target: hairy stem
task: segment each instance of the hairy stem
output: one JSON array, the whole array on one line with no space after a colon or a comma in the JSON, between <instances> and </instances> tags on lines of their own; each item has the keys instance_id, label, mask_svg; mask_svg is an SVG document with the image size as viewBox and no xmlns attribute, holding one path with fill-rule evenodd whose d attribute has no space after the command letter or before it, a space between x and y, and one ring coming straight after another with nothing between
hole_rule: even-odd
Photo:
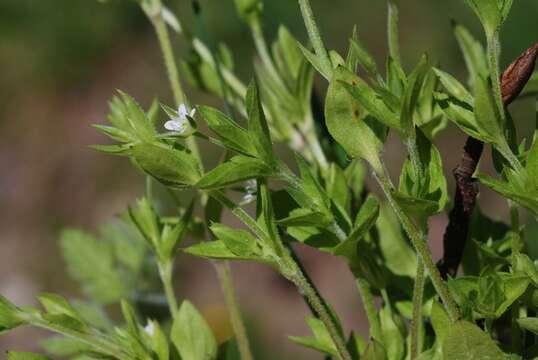
<instances>
[{"instance_id":1,"label":"hairy stem","mask_svg":"<svg viewBox=\"0 0 538 360\"><path fill-rule=\"evenodd\" d=\"M289 278L298 288L301 294L303 294L308 300L312 307L313 307L329 333L331 338L334 343L338 353L339 358L342 360L351 360L352 358L346 347L345 340L336 325L331 315L324 305L322 300L314 289L306 279L303 273L299 269L296 263L292 262L294 268L289 276Z\"/></svg>"},{"instance_id":2,"label":"hairy stem","mask_svg":"<svg viewBox=\"0 0 538 360\"><path fill-rule=\"evenodd\" d=\"M168 78L176 105L187 104L187 99L182 87L179 74L174 56L169 34L166 24L162 16L162 7L161 0L154 0L150 6L143 6L143 9L153 24L162 52L165 66L167 71ZM201 159L197 143L193 137L187 137L186 142L188 147L199 160ZM202 164L200 160L200 165Z\"/></svg>"},{"instance_id":3,"label":"hairy stem","mask_svg":"<svg viewBox=\"0 0 538 360\"><path fill-rule=\"evenodd\" d=\"M419 339L420 329L422 325L422 308L423 296L425 281L425 271L423 261L418 258L416 275L414 284L413 297L413 307L411 325L410 333L411 351L411 360L417 359L420 354L419 343Z\"/></svg>"},{"instance_id":4,"label":"hairy stem","mask_svg":"<svg viewBox=\"0 0 538 360\"><path fill-rule=\"evenodd\" d=\"M396 0L388 0L388 22L387 27L389 51L390 56L398 63L400 64L401 60L399 42L399 35L398 24L399 12Z\"/></svg>"},{"instance_id":5,"label":"hairy stem","mask_svg":"<svg viewBox=\"0 0 538 360\"><path fill-rule=\"evenodd\" d=\"M370 328L370 336L374 338L377 341L383 343L383 340L380 320L378 315L378 311L375 305L374 301L374 297L371 291L370 284L364 279L360 277L356 277L356 282L361 299L366 313Z\"/></svg>"},{"instance_id":6,"label":"hairy stem","mask_svg":"<svg viewBox=\"0 0 538 360\"><path fill-rule=\"evenodd\" d=\"M451 321L455 321L460 318L459 311L453 298L446 284L443 280L439 272L432 259L431 254L422 235L416 228L409 217L404 212L397 203L392 196L393 186L389 178L384 174L379 174L374 171L373 175L385 194L388 200L390 205L396 214L419 256L423 262L426 269L438 294L442 300Z\"/></svg>"},{"instance_id":7,"label":"hairy stem","mask_svg":"<svg viewBox=\"0 0 538 360\"><path fill-rule=\"evenodd\" d=\"M250 346L245 327L242 319L237 300L232 281L230 268L228 262L218 261L220 262L215 262L215 267L221 284L229 314L231 323L238 345L240 355L242 360L252 360L253 356L251 352Z\"/></svg>"},{"instance_id":8,"label":"hairy stem","mask_svg":"<svg viewBox=\"0 0 538 360\"><path fill-rule=\"evenodd\" d=\"M175 294L173 286L173 263L170 261L166 263L159 263L158 267L159 269L159 274L163 285L169 308L171 317L175 319L178 309L178 303Z\"/></svg>"},{"instance_id":9,"label":"hairy stem","mask_svg":"<svg viewBox=\"0 0 538 360\"><path fill-rule=\"evenodd\" d=\"M504 124L506 118L505 110L503 102L503 97L501 91L501 79L499 65L499 49L500 51L499 34L497 30L492 37L488 37L487 42L487 54L489 69L490 71L494 98L497 110Z\"/></svg>"},{"instance_id":10,"label":"hairy stem","mask_svg":"<svg viewBox=\"0 0 538 360\"><path fill-rule=\"evenodd\" d=\"M318 26L317 26L309 0L299 0L300 9L310 41L319 60L322 68L326 76L331 76L332 71L332 67L330 59L327 50L323 43Z\"/></svg>"}]
</instances>

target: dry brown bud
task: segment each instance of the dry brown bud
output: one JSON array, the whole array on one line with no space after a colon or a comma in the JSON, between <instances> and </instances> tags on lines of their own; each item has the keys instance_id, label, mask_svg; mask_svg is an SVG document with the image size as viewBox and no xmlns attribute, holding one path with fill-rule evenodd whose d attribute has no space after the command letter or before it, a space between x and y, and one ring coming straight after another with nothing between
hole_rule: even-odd
<instances>
[{"instance_id":1,"label":"dry brown bud","mask_svg":"<svg viewBox=\"0 0 538 360\"><path fill-rule=\"evenodd\" d=\"M526 85L532 74L538 54L538 43L536 43L513 62L510 65L504 72L501 77L501 89L503 102L506 106L516 99Z\"/></svg>"}]
</instances>

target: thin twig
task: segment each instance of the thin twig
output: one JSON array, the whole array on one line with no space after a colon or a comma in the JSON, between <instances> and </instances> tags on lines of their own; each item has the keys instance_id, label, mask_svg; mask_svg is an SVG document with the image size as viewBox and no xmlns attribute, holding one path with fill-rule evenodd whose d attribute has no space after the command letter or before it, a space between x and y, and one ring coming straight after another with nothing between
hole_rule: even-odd
<instances>
[{"instance_id":1,"label":"thin twig","mask_svg":"<svg viewBox=\"0 0 538 360\"><path fill-rule=\"evenodd\" d=\"M443 239L444 255L438 266L443 278L455 276L462 258L468 235L470 221L476 202L476 198L479 192L477 180L473 179L473 175L476 170L483 151L484 143L469 136L465 144L461 162L454 171L454 176L456 180L456 191L454 201L454 206L449 215L449 221ZM538 53L538 43L531 47L520 56L505 70L501 77L501 90L503 105L507 106L517 98L532 75Z\"/></svg>"}]
</instances>

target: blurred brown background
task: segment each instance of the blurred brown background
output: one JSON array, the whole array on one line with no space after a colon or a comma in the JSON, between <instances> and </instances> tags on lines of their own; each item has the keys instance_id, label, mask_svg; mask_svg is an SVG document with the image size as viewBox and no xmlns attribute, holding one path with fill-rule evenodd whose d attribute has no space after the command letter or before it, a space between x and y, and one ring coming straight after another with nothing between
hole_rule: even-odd
<instances>
[{"instance_id":1,"label":"blurred brown background","mask_svg":"<svg viewBox=\"0 0 538 360\"><path fill-rule=\"evenodd\" d=\"M172 103L153 30L133 1L113 0L103 4L92 0L0 0L0 292L18 304L32 304L36 294L43 291L58 292L67 296L80 296L76 285L65 273L57 244L59 230L66 226L95 230L100 223L115 216L143 192L143 179L125 159L98 154L87 147L105 140L89 125L104 122L108 101L118 88L130 93L146 107L156 93L163 102ZM266 358L321 358L316 354L286 341L286 335L308 335L303 317L309 312L294 289L274 273L258 264L232 264L238 293L253 341ZM407 70L427 51L432 59L462 79L466 77L464 65L451 32L450 19L456 19L482 38L480 26L461 0L401 0L401 45ZM344 53L353 25L357 24L361 40L382 64L386 51L385 2L380 0L311 0L327 45ZM301 256L316 283L341 316L347 329L354 328L365 335L364 319L352 276L340 260L300 247ZM219 333L227 332L221 293L212 266L205 261L179 256L176 287L180 298L190 298L204 313ZM254 51L246 29L236 16L232 0L201 0L209 32L233 49L241 77L246 81L252 73L251 62ZM536 23L538 2L530 0L517 0L502 34L503 64L508 63L538 38ZM283 23L301 40L306 38L296 1L288 0L266 0L266 35L272 39L279 21ZM455 167L465 137L452 126L437 139L447 175ZM34 330L21 329L0 338L0 350L36 350L36 335L45 335ZM534 123L533 101L522 101L513 110L522 135L529 134ZM507 208L499 196L483 190L481 204L486 213L503 219ZM436 259L440 254L440 243L446 220L444 215L431 220L430 240ZM192 11L187 0L166 2L187 26L192 23ZM395 176L402 161L401 148L393 138L386 156ZM191 90L193 102L219 104L215 100ZM185 54L185 43L174 37L177 55ZM483 163L483 169L491 169L488 157ZM449 175L449 187L453 190L453 180Z\"/></svg>"}]
</instances>

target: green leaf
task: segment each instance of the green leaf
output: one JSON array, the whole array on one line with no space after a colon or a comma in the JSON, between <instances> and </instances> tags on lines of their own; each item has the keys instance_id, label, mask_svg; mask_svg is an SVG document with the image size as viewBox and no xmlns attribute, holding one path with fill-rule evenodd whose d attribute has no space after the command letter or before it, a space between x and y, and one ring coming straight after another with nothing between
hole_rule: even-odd
<instances>
[{"instance_id":1,"label":"green leaf","mask_svg":"<svg viewBox=\"0 0 538 360\"><path fill-rule=\"evenodd\" d=\"M535 334L538 334L538 318L532 317L528 317L526 318L522 318L516 319L516 320L518 324L522 329L527 330Z\"/></svg>"},{"instance_id":2,"label":"green leaf","mask_svg":"<svg viewBox=\"0 0 538 360\"><path fill-rule=\"evenodd\" d=\"M389 206L385 204L384 206L381 206L376 228L379 233L379 247L381 254L385 260L385 264L391 272L399 276L415 277L417 262L417 257L414 250L406 239L403 233L399 222L396 216Z\"/></svg>"},{"instance_id":3,"label":"green leaf","mask_svg":"<svg viewBox=\"0 0 538 360\"><path fill-rule=\"evenodd\" d=\"M342 81L351 84L358 84L361 80L351 72L342 67L335 68L333 79L329 86L325 103L325 117L328 130L334 139L341 145L351 157L358 157L367 161L373 167L378 170L382 168L379 153L382 148L386 135L386 129L365 111L366 107L350 93L344 85Z\"/></svg>"},{"instance_id":4,"label":"green leaf","mask_svg":"<svg viewBox=\"0 0 538 360\"><path fill-rule=\"evenodd\" d=\"M90 350L89 346L75 339L70 338L62 336L55 336L46 339L40 342L41 347L48 353L52 355L64 357L69 356L73 356Z\"/></svg>"},{"instance_id":5,"label":"green leaf","mask_svg":"<svg viewBox=\"0 0 538 360\"><path fill-rule=\"evenodd\" d=\"M466 321L460 320L452 324L449 332L446 336L443 342L443 360L471 360L475 359L488 360L504 360L505 358L503 353L491 338L479 328L475 325Z\"/></svg>"},{"instance_id":6,"label":"green leaf","mask_svg":"<svg viewBox=\"0 0 538 360\"><path fill-rule=\"evenodd\" d=\"M149 335L151 343L151 347L154 353L157 354L157 360L170 360L169 354L170 352L167 338L157 321L149 321L147 325L151 327L151 331Z\"/></svg>"},{"instance_id":7,"label":"green leaf","mask_svg":"<svg viewBox=\"0 0 538 360\"><path fill-rule=\"evenodd\" d=\"M373 339L372 339L370 343L368 345L364 353L361 357L361 360L388 360L387 354L382 344L377 341Z\"/></svg>"},{"instance_id":8,"label":"green leaf","mask_svg":"<svg viewBox=\"0 0 538 360\"><path fill-rule=\"evenodd\" d=\"M314 212L307 209L298 208L291 212L289 216L283 219L277 220L278 225L287 227L308 226L325 227L331 222L331 218L329 218L324 214L320 212Z\"/></svg>"},{"instance_id":9,"label":"green leaf","mask_svg":"<svg viewBox=\"0 0 538 360\"><path fill-rule=\"evenodd\" d=\"M214 336L206 321L194 306L189 301L184 301L181 306L174 320L170 337L178 352L183 360L211 360L217 358L217 344Z\"/></svg>"},{"instance_id":10,"label":"green leaf","mask_svg":"<svg viewBox=\"0 0 538 360\"><path fill-rule=\"evenodd\" d=\"M321 185L313 172L311 168L301 156L296 155L296 160L299 167L301 178L303 182L302 187L307 198L309 202L313 204L314 210L320 211L329 215L330 201L328 195Z\"/></svg>"},{"instance_id":11,"label":"green leaf","mask_svg":"<svg viewBox=\"0 0 538 360\"><path fill-rule=\"evenodd\" d=\"M443 306L437 301L433 301L430 315L432 327L434 329L437 340L441 343L450 330L451 322Z\"/></svg>"},{"instance_id":12,"label":"green leaf","mask_svg":"<svg viewBox=\"0 0 538 360\"><path fill-rule=\"evenodd\" d=\"M7 299L0 295L0 335L4 332L15 328L23 324L23 321L19 318L18 313L19 311L17 307L7 300Z\"/></svg>"},{"instance_id":13,"label":"green leaf","mask_svg":"<svg viewBox=\"0 0 538 360\"><path fill-rule=\"evenodd\" d=\"M288 339L293 342L299 345L319 351L332 356L337 356L338 353L329 333L326 328L322 321L316 318L308 317L307 320L308 325L312 332L313 337L307 337L289 336Z\"/></svg>"},{"instance_id":14,"label":"green leaf","mask_svg":"<svg viewBox=\"0 0 538 360\"><path fill-rule=\"evenodd\" d=\"M377 68L377 65L374 59L357 39L350 39L350 54L355 58L357 63L361 65L368 73L371 77L375 79L379 77L379 72ZM354 68L349 68L353 73L355 70Z\"/></svg>"},{"instance_id":15,"label":"green leaf","mask_svg":"<svg viewBox=\"0 0 538 360\"><path fill-rule=\"evenodd\" d=\"M535 265L527 255L523 254L516 254L514 264L514 270L526 274L530 279L536 288L538 286L538 271Z\"/></svg>"},{"instance_id":16,"label":"green leaf","mask_svg":"<svg viewBox=\"0 0 538 360\"><path fill-rule=\"evenodd\" d=\"M483 174L477 174L476 176L480 181L480 182L503 196L512 200L532 211L536 215L538 215L538 189L531 181L526 174L520 175L509 168L505 168L504 174L507 181L503 181L495 179Z\"/></svg>"},{"instance_id":17,"label":"green leaf","mask_svg":"<svg viewBox=\"0 0 538 360\"><path fill-rule=\"evenodd\" d=\"M501 143L504 138L504 125L500 116L497 111L490 83L488 79L480 75L476 80L474 86L474 93L475 103L474 112L479 131L485 135L483 137L494 139L497 144Z\"/></svg>"},{"instance_id":18,"label":"green leaf","mask_svg":"<svg viewBox=\"0 0 538 360\"><path fill-rule=\"evenodd\" d=\"M218 135L224 146L231 150L248 155L254 155L256 151L247 131L241 127L234 121L226 115L218 110L208 106L199 106L198 108L201 115L206 121L209 127L214 133Z\"/></svg>"},{"instance_id":19,"label":"green leaf","mask_svg":"<svg viewBox=\"0 0 538 360\"><path fill-rule=\"evenodd\" d=\"M410 159L406 159L400 176L399 193L397 199L409 210L416 214L423 219L434 214L442 211L448 201L448 193L446 180L444 175L441 155L433 143L424 135L420 129L416 129L416 137L415 142L418 149L418 155L423 174L416 174ZM417 199L416 203L407 204L408 199L406 197ZM405 198L400 196L404 194Z\"/></svg>"},{"instance_id":20,"label":"green leaf","mask_svg":"<svg viewBox=\"0 0 538 360\"><path fill-rule=\"evenodd\" d=\"M326 182L325 186L327 194L330 199L337 204L349 214L350 209L351 201L350 187L348 186L345 171L336 164L331 162L328 173L326 176Z\"/></svg>"},{"instance_id":21,"label":"green leaf","mask_svg":"<svg viewBox=\"0 0 538 360\"><path fill-rule=\"evenodd\" d=\"M199 189L207 190L218 189L250 179L271 176L273 173L272 169L264 162L255 158L243 156L236 156L219 165L214 169L205 174L195 185Z\"/></svg>"},{"instance_id":22,"label":"green leaf","mask_svg":"<svg viewBox=\"0 0 538 360\"><path fill-rule=\"evenodd\" d=\"M128 212L131 220L151 248L156 252L160 238L160 229L158 221L159 221L158 216L149 200L145 198L137 200L136 207L129 207Z\"/></svg>"},{"instance_id":23,"label":"green leaf","mask_svg":"<svg viewBox=\"0 0 538 360\"><path fill-rule=\"evenodd\" d=\"M248 88L246 98L246 105L248 116L248 132L255 149L259 158L267 164L272 164L274 160L270 134L266 119L262 107L256 82L253 81Z\"/></svg>"},{"instance_id":24,"label":"green leaf","mask_svg":"<svg viewBox=\"0 0 538 360\"><path fill-rule=\"evenodd\" d=\"M475 39L465 27L454 22L453 25L453 30L465 60L469 74L469 79L468 84L473 87L475 81L481 73L488 73L488 63L484 49L481 43Z\"/></svg>"},{"instance_id":25,"label":"green leaf","mask_svg":"<svg viewBox=\"0 0 538 360\"><path fill-rule=\"evenodd\" d=\"M384 345L386 353L388 359L403 359L405 354L405 341L403 336L395 322L391 310L387 307L391 305L389 303L380 310L379 314L381 325L381 329L383 337Z\"/></svg>"},{"instance_id":26,"label":"green leaf","mask_svg":"<svg viewBox=\"0 0 538 360\"><path fill-rule=\"evenodd\" d=\"M144 171L165 185L179 188L183 188L194 185L200 178L199 164L193 155L185 150L174 149L165 145L152 143L144 143L133 146L129 151L129 154L140 167Z\"/></svg>"},{"instance_id":27,"label":"green leaf","mask_svg":"<svg viewBox=\"0 0 538 360\"><path fill-rule=\"evenodd\" d=\"M506 300L504 285L499 277L495 275L485 275L480 277L478 283L478 297L477 299L476 310L487 318L495 318L497 308Z\"/></svg>"},{"instance_id":28,"label":"green leaf","mask_svg":"<svg viewBox=\"0 0 538 360\"><path fill-rule=\"evenodd\" d=\"M400 118L400 125L407 134L411 133L414 126L413 116L416 110L418 100L427 74L430 69L428 62L427 56L423 55L415 68L409 76L407 84L405 88Z\"/></svg>"},{"instance_id":29,"label":"green leaf","mask_svg":"<svg viewBox=\"0 0 538 360\"><path fill-rule=\"evenodd\" d=\"M330 81L332 77L332 72L329 72L330 69L326 69L324 65L324 61L319 56L303 46L299 41L297 44L304 56L307 60L316 70L320 74L328 81Z\"/></svg>"},{"instance_id":30,"label":"green leaf","mask_svg":"<svg viewBox=\"0 0 538 360\"><path fill-rule=\"evenodd\" d=\"M379 201L374 195L368 195L368 197L363 204L357 215L353 228L347 239L333 249L333 253L336 255L344 256L350 259L353 258L358 250L357 246L359 242L375 224L378 217L380 208Z\"/></svg>"},{"instance_id":31,"label":"green leaf","mask_svg":"<svg viewBox=\"0 0 538 360\"><path fill-rule=\"evenodd\" d=\"M509 8L509 6L507 10L505 7L505 0L466 0L466 2L473 10L480 20L488 37L492 37L495 32L499 29L504 19L502 14L507 15ZM509 2L511 6L511 1L509 1Z\"/></svg>"},{"instance_id":32,"label":"green leaf","mask_svg":"<svg viewBox=\"0 0 538 360\"><path fill-rule=\"evenodd\" d=\"M451 96L457 99L459 99L465 102L471 106L474 106L474 98L462 84L450 74L434 67L434 71L441 83Z\"/></svg>"},{"instance_id":33,"label":"green leaf","mask_svg":"<svg viewBox=\"0 0 538 360\"><path fill-rule=\"evenodd\" d=\"M209 259L224 260L253 260L266 263L271 265L273 264L261 258L256 256L238 256L231 251L224 242L220 240L212 241L203 242L196 244L184 249L184 252L194 256L201 257Z\"/></svg>"},{"instance_id":34,"label":"green leaf","mask_svg":"<svg viewBox=\"0 0 538 360\"><path fill-rule=\"evenodd\" d=\"M383 100L381 96L377 93L363 80L357 77L350 83L340 80L344 87L364 109L370 113L375 118L387 126L395 129L399 131L404 131L403 125L398 115L391 110Z\"/></svg>"},{"instance_id":35,"label":"green leaf","mask_svg":"<svg viewBox=\"0 0 538 360\"><path fill-rule=\"evenodd\" d=\"M495 139L488 134L481 131L473 112L473 108L468 104L445 94L436 93L434 96L437 103L443 111L448 119L453 122L463 131L468 135L487 143L493 143Z\"/></svg>"},{"instance_id":36,"label":"green leaf","mask_svg":"<svg viewBox=\"0 0 538 360\"><path fill-rule=\"evenodd\" d=\"M252 234L247 231L239 229L233 229L221 224L212 224L211 229L217 239L221 240L232 253L238 257L249 258L258 256L261 254L261 250L258 245L256 238Z\"/></svg>"},{"instance_id":37,"label":"green leaf","mask_svg":"<svg viewBox=\"0 0 538 360\"><path fill-rule=\"evenodd\" d=\"M156 132L146 114L140 106L136 102L132 97L125 93L120 91L120 95L126 107L127 113L126 111L127 119L131 126L135 131L139 139L149 141L155 136Z\"/></svg>"},{"instance_id":38,"label":"green leaf","mask_svg":"<svg viewBox=\"0 0 538 360\"><path fill-rule=\"evenodd\" d=\"M83 290L90 296L99 302L107 304L117 301L128 294L129 289L116 269L113 249L111 245L98 240L90 234L77 230L69 229L63 231L61 237L61 243L62 253L70 276L81 283Z\"/></svg>"},{"instance_id":39,"label":"green leaf","mask_svg":"<svg viewBox=\"0 0 538 360\"><path fill-rule=\"evenodd\" d=\"M7 360L50 360L52 359L44 355L27 352L17 352L9 351L7 354Z\"/></svg>"}]
</instances>

